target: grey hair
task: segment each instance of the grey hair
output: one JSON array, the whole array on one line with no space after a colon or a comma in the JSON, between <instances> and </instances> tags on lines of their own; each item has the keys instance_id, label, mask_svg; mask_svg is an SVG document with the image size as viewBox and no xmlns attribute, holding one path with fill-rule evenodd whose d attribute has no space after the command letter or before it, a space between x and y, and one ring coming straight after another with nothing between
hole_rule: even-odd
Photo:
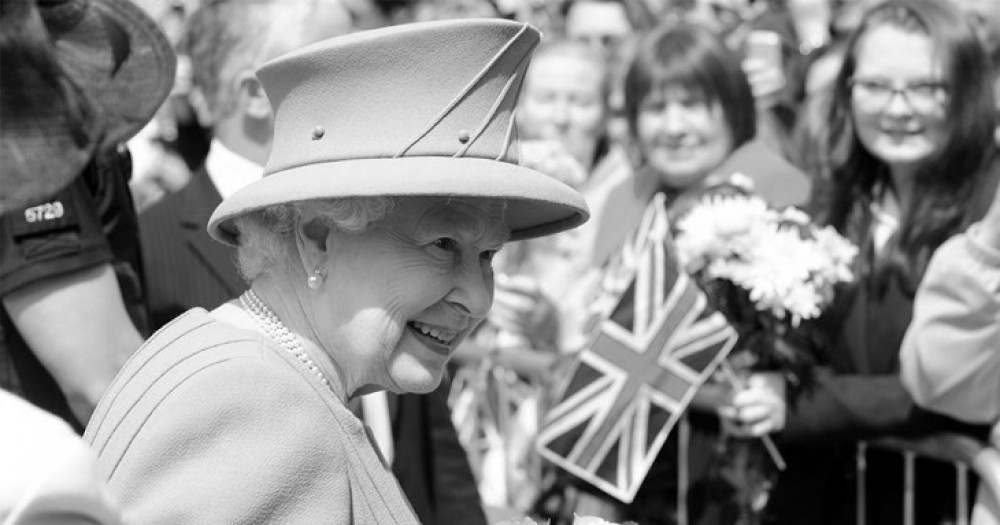
<instances>
[{"instance_id":1,"label":"grey hair","mask_svg":"<svg viewBox=\"0 0 1000 525\"><path fill-rule=\"evenodd\" d=\"M297 225L316 219L326 226L350 233L361 233L386 217L396 203L392 197L375 197L354 197L337 199L300 201L272 206L243 215L234 221L239 233L239 245L237 249L237 260L239 271L249 283L260 277L284 272L292 273L300 263L296 256L295 232Z\"/></svg>"}]
</instances>

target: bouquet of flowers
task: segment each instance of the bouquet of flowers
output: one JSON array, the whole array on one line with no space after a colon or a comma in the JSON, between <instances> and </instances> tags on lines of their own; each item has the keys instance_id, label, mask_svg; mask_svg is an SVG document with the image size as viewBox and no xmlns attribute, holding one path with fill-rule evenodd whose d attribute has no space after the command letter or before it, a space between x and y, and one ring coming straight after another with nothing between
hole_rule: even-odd
<instances>
[{"instance_id":1,"label":"bouquet of flowers","mask_svg":"<svg viewBox=\"0 0 1000 525\"><path fill-rule=\"evenodd\" d=\"M676 244L679 258L686 271L698 281L715 307L724 314L741 336L740 346L731 355L728 366L734 383L751 371L774 371L785 377L791 403L810 383L814 349L821 342L809 325L833 300L838 286L853 280L851 267L858 249L830 227L819 227L811 223L808 216L798 209L774 210L759 197L746 194L708 194L696 201L676 222ZM724 434L719 446L722 460L718 474L730 488L738 514L737 523L757 523L776 475L775 467L781 468L780 457L767 437L762 441L730 440ZM767 458L761 445L769 446L773 461Z\"/></svg>"},{"instance_id":2,"label":"bouquet of flowers","mask_svg":"<svg viewBox=\"0 0 1000 525\"><path fill-rule=\"evenodd\" d=\"M716 306L743 336L743 349L752 352L749 365L755 369L782 371L793 385L801 385L807 381L809 368L801 368L807 356L788 343L791 338L807 336L802 322L817 318L832 301L838 285L853 281L852 263L858 251L857 247L842 237L831 227L819 227L811 223L808 216L798 209L790 208L780 211L769 208L761 198L751 195L708 195L692 207L677 223L676 244L679 258L686 271L697 279Z\"/></svg>"}]
</instances>

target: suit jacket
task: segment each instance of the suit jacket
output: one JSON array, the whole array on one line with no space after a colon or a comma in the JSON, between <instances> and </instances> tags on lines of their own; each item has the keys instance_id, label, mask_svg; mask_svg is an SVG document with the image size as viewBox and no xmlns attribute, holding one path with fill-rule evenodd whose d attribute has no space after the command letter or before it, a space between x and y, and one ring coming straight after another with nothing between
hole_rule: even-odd
<instances>
[{"instance_id":1,"label":"suit jacket","mask_svg":"<svg viewBox=\"0 0 1000 525\"><path fill-rule=\"evenodd\" d=\"M326 523L349 524L360 523L417 524L417 519L389 469L383 463L361 422L343 404L343 388L338 382L334 363L323 355L310 357L330 382L325 384L311 369L271 339L262 334L222 322L202 309L193 309L164 327L136 352L115 379L95 411L84 437L98 457L97 471L121 503L124 523L160 524L275 523L302 524Z\"/></svg>"},{"instance_id":2,"label":"suit jacket","mask_svg":"<svg viewBox=\"0 0 1000 525\"><path fill-rule=\"evenodd\" d=\"M182 190L163 199L140 216L140 227L151 324L156 329L191 308L200 307L211 309L239 295L247 287L236 271L233 250L212 239L207 232L207 222L221 198L203 166L194 173L191 182ZM448 385L445 381L434 393L426 395L389 395L391 422L395 449L393 471L423 524L427 525L456 523L485 525L486 519L465 450L459 443L447 406Z\"/></svg>"},{"instance_id":3,"label":"suit jacket","mask_svg":"<svg viewBox=\"0 0 1000 525\"><path fill-rule=\"evenodd\" d=\"M222 199L204 168L195 171L189 184L179 191L166 197L142 213L139 218L142 258L145 274L147 301L151 327L154 331L192 307L202 307L210 310L239 295L247 286L236 270L233 250L212 239L206 229L209 218Z\"/></svg>"}]
</instances>

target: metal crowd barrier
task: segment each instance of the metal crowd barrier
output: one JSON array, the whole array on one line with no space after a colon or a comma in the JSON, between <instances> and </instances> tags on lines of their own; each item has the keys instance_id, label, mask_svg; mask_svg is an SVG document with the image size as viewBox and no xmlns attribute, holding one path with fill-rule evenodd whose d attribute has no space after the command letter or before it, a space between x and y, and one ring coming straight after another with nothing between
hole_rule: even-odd
<instances>
[{"instance_id":1,"label":"metal crowd barrier","mask_svg":"<svg viewBox=\"0 0 1000 525\"><path fill-rule=\"evenodd\" d=\"M902 454L904 474L902 502L904 525L914 525L916 519L915 508L916 462L919 457L953 464L955 470L956 486L955 525L995 525L1000 522L1000 451L986 443L965 435L955 434L940 434L917 440L907 440L890 438L858 443L856 455L857 485L857 498L856 521L857 525L866 525L866 487L867 451L871 448L881 448ZM678 525L688 525L687 501L689 486L689 477L686 453L690 434L690 427L686 417L679 422L677 430L679 442L678 451ZM972 512L969 506L969 476L970 468L980 481L976 512Z\"/></svg>"},{"instance_id":2,"label":"metal crowd barrier","mask_svg":"<svg viewBox=\"0 0 1000 525\"><path fill-rule=\"evenodd\" d=\"M903 509L904 525L913 525L916 519L915 504L916 460L920 457L953 464L955 469L956 483L955 525L978 525L972 516L982 519L989 515L993 519L982 523L997 523L1000 494L1000 451L986 443L966 435L956 434L939 434L924 438L907 440L891 438L859 443L857 447L858 498L857 525L866 525L865 512L865 487L866 455L868 449L874 447L893 451L902 455L904 472ZM969 507L969 469L977 476L980 483L977 503L982 507L974 514Z\"/></svg>"}]
</instances>

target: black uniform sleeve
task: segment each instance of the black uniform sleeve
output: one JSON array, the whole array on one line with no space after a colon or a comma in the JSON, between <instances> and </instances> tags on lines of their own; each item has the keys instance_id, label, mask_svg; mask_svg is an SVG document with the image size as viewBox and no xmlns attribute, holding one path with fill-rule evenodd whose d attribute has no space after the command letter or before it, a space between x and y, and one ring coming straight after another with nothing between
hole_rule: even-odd
<instances>
[{"instance_id":1,"label":"black uniform sleeve","mask_svg":"<svg viewBox=\"0 0 1000 525\"><path fill-rule=\"evenodd\" d=\"M71 184L56 194L5 213L0 219L0 296L4 296L25 286L51 277L76 271L112 261L114 257L101 223L100 212L88 187L97 163L92 163Z\"/></svg>"}]
</instances>

